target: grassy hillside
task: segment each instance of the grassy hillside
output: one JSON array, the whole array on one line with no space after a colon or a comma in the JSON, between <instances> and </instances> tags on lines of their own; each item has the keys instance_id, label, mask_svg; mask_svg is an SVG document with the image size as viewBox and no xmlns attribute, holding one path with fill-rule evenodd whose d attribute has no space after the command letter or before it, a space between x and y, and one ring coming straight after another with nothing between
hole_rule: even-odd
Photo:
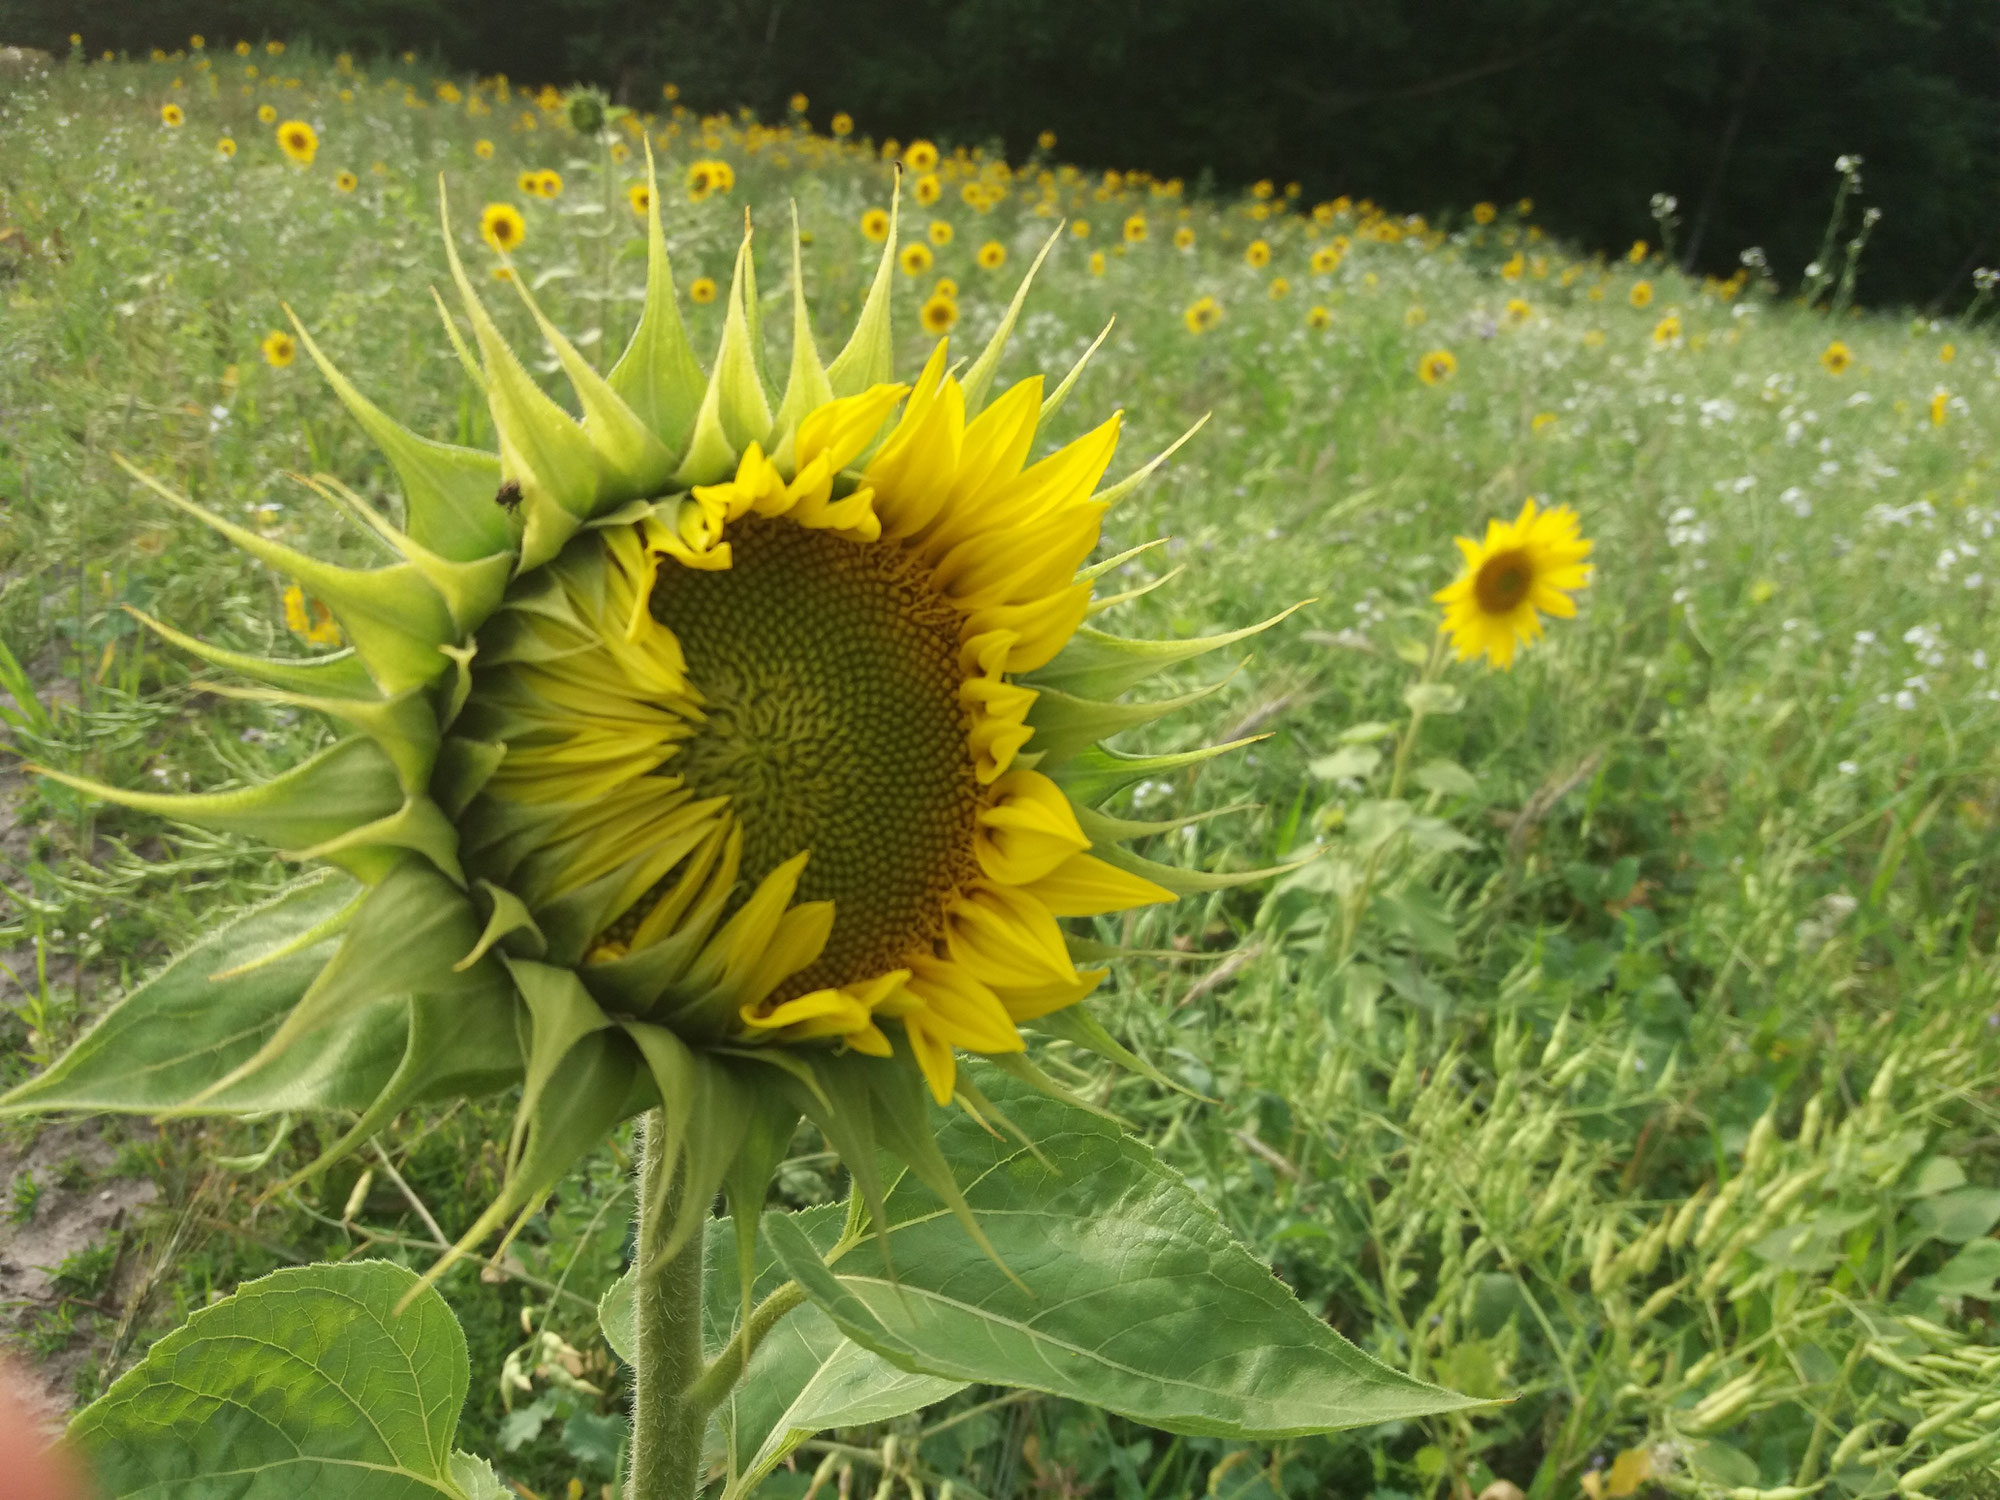
<instances>
[{"instance_id":1,"label":"grassy hillside","mask_svg":"<svg viewBox=\"0 0 2000 1500\"><path fill-rule=\"evenodd\" d=\"M1259 1449L1162 1435L1045 1399L959 1400L887 1431L828 1434L765 1494L858 1493L886 1466L925 1494L1469 1497L1502 1479L1533 1495L2000 1495L2000 955L1999 349L1982 331L1806 308L1768 283L1693 284L1641 247L1615 266L1579 260L1536 233L1527 203L1430 226L1350 203L1194 202L1177 185L950 153L933 168L908 146L895 319L909 369L941 333L976 352L1044 241L1056 234L1002 376L1065 372L1103 335L1055 426L1057 441L1124 409L1123 473L1208 421L1106 524L1105 555L1165 538L1113 574L1130 627L1180 637L1238 628L1311 602L1175 690L1213 689L1144 746L1256 743L1124 799L1146 818L1214 814L1168 835L1178 862L1278 875L1103 925L1159 959L1117 966L1099 1013L1190 1093L1169 1092L1057 1049L1046 1065L1131 1120L1337 1328L1389 1363L1506 1403L1469 1416ZM328 557L371 558L368 540L288 475L329 471L394 511L393 479L290 336L286 305L365 392L421 433L490 446L492 425L435 319L441 180L454 239L475 276L518 275L594 359L623 346L644 278L645 140L651 139L685 314L707 348L748 209L769 322L787 322L793 210L824 347L850 322L874 263L897 151L832 135L831 100L778 127L662 112L622 122L608 151L574 133L555 100L390 65L216 49L0 84L0 737L25 756L125 785L213 788L270 775L329 737L323 723L207 692L192 660L144 632L126 606L249 651L307 650L311 606L122 472L118 455L228 516ZM405 1119L373 1155L300 1192L263 1196L314 1153L313 1121L114 1127L120 1170L158 1180L160 1200L18 1317L35 1358L70 1357L79 1399L213 1290L288 1261L369 1251L424 1265L491 1192L509 1112L504 1102ZM6 759L0 1074L11 1083L50 1057L119 983L183 944L216 904L283 883L278 861L22 777ZM474 1348L464 1442L544 1498L608 1481L623 1417L593 1306L625 1255L623 1162L609 1151L564 1190L504 1263L446 1281ZM1438 591L1461 566L1453 544L1534 498L1575 508L1596 548L1581 608L1504 672L1433 655ZM801 1136L780 1187L796 1203L836 1195L818 1140ZM521 216L510 257L480 241L491 204ZM537 347L528 315L496 284L489 300L520 347ZM20 1175L12 1215L32 1222L41 1185Z\"/></svg>"}]
</instances>

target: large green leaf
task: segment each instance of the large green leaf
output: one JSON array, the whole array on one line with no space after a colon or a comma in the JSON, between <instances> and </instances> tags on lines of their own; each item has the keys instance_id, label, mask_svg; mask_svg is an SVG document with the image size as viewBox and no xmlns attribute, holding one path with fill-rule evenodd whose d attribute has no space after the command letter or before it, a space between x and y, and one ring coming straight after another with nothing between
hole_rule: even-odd
<instances>
[{"instance_id":1,"label":"large green leaf","mask_svg":"<svg viewBox=\"0 0 2000 1500\"><path fill-rule=\"evenodd\" d=\"M981 1091L1029 1141L995 1135L961 1113L943 1119L939 1142L1004 1268L971 1241L945 1204L906 1173L889 1194L887 1235L865 1237L828 1267L791 1215L766 1214L764 1230L778 1259L843 1333L906 1370L956 1380L1032 1388L1091 1403L1166 1430L1242 1439L1303 1435L1460 1409L1479 1403L1396 1372L1365 1355L1304 1308L1226 1229L1174 1171L1114 1124L982 1067L974 1073Z\"/></svg>"},{"instance_id":2,"label":"large green leaf","mask_svg":"<svg viewBox=\"0 0 2000 1500\"><path fill-rule=\"evenodd\" d=\"M152 1500L345 1500L464 1500L482 1465L453 1453L452 1438L470 1379L465 1337L437 1292L425 1289L399 1314L396 1305L419 1281L411 1271L385 1261L288 1268L245 1285L154 1345L143 1361L74 1419L69 1434L107 1497Z\"/></svg>"},{"instance_id":3,"label":"large green leaf","mask_svg":"<svg viewBox=\"0 0 2000 1500\"><path fill-rule=\"evenodd\" d=\"M819 1432L885 1421L945 1399L962 1389L963 1382L903 1371L845 1336L819 1308L807 1304L788 1313L757 1348L743 1377L714 1414L709 1434L710 1459L724 1462L730 1478L725 1497L746 1495L800 1444ZM704 1290L705 1339L709 1356L714 1358L731 1338L739 1312L733 1233L727 1220L709 1225ZM607 1342L630 1364L635 1346L631 1271L606 1292L598 1313ZM820 1255L837 1243L845 1217L844 1205L830 1205L787 1216ZM788 1277L760 1235L753 1296L761 1300Z\"/></svg>"},{"instance_id":4,"label":"large green leaf","mask_svg":"<svg viewBox=\"0 0 2000 1500\"><path fill-rule=\"evenodd\" d=\"M210 933L126 996L45 1072L0 1098L0 1115L67 1109L150 1113L182 1105L258 1051L334 952L336 921L360 892L356 883L334 872L302 880L272 901ZM317 1108L363 1109L394 1072L403 1052L407 1027L404 1002L388 998L309 1048L298 1048L205 1104L211 1112Z\"/></svg>"}]
</instances>

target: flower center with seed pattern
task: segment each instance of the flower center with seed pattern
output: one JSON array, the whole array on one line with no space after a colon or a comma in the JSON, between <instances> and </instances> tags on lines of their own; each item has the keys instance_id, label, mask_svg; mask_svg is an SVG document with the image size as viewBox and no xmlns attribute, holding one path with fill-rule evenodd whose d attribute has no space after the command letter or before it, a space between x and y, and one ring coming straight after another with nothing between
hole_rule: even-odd
<instances>
[{"instance_id":1,"label":"flower center with seed pattern","mask_svg":"<svg viewBox=\"0 0 2000 1500\"><path fill-rule=\"evenodd\" d=\"M810 852L796 899L834 901L833 929L819 960L784 985L786 995L860 981L894 968L941 937L947 901L978 870L973 848L980 794L958 695L960 612L938 594L925 568L898 545L860 543L781 519L749 518L730 527L733 563L726 571L663 570L654 589L651 612L678 638L705 717L662 770L680 776L697 797L725 796L742 829L744 890L788 858Z\"/></svg>"},{"instance_id":2,"label":"flower center with seed pattern","mask_svg":"<svg viewBox=\"0 0 2000 1500\"><path fill-rule=\"evenodd\" d=\"M1497 554L1482 565L1477 573L1474 585L1475 595L1482 609L1491 613L1504 613L1517 607L1529 590L1532 579L1532 569L1528 558L1521 551L1508 551Z\"/></svg>"}]
</instances>

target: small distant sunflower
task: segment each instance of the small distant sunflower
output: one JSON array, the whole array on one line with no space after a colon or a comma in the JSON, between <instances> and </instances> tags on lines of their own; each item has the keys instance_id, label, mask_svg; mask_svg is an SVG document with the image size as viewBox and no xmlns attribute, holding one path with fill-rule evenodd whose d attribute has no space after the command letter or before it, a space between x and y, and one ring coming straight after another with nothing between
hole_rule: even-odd
<instances>
[{"instance_id":1,"label":"small distant sunflower","mask_svg":"<svg viewBox=\"0 0 2000 1500\"><path fill-rule=\"evenodd\" d=\"M1635 240L1626 257L1629 262L1635 265L1643 263L1648 257L1650 252L1648 243L1644 240Z\"/></svg>"},{"instance_id":2,"label":"small distant sunflower","mask_svg":"<svg viewBox=\"0 0 2000 1500\"><path fill-rule=\"evenodd\" d=\"M1107 263L1105 254L1101 251L1093 251L1088 260L1088 272L1094 277L1100 277L1105 274Z\"/></svg>"},{"instance_id":3,"label":"small distant sunflower","mask_svg":"<svg viewBox=\"0 0 2000 1500\"><path fill-rule=\"evenodd\" d=\"M1500 274L1503 280L1510 282L1518 281L1525 272L1525 258L1520 252L1516 252L1500 267Z\"/></svg>"},{"instance_id":4,"label":"small distant sunflower","mask_svg":"<svg viewBox=\"0 0 2000 1500\"><path fill-rule=\"evenodd\" d=\"M903 247L898 256L898 264L905 275L915 277L923 275L931 269L934 259L928 246L920 242L914 242Z\"/></svg>"},{"instance_id":5,"label":"small distant sunflower","mask_svg":"<svg viewBox=\"0 0 2000 1500\"><path fill-rule=\"evenodd\" d=\"M262 340L259 347L266 363L273 368L284 368L290 366L296 358L297 346L292 334L274 329Z\"/></svg>"},{"instance_id":6,"label":"small distant sunflower","mask_svg":"<svg viewBox=\"0 0 2000 1500\"><path fill-rule=\"evenodd\" d=\"M845 138L851 135L854 129L854 122L850 114L844 111L835 113L829 124L829 128L832 135L837 138Z\"/></svg>"},{"instance_id":7,"label":"small distant sunflower","mask_svg":"<svg viewBox=\"0 0 2000 1500\"><path fill-rule=\"evenodd\" d=\"M933 219L928 226L927 235L931 244L940 247L947 246L953 242L955 231L953 225L947 221Z\"/></svg>"},{"instance_id":8,"label":"small distant sunflower","mask_svg":"<svg viewBox=\"0 0 2000 1500\"><path fill-rule=\"evenodd\" d=\"M1941 388L1933 392L1928 405L1929 420L1933 427L1941 427L1946 423L1950 400L1950 394Z\"/></svg>"},{"instance_id":9,"label":"small distant sunflower","mask_svg":"<svg viewBox=\"0 0 2000 1500\"><path fill-rule=\"evenodd\" d=\"M1456 374L1458 363L1454 355L1449 350L1437 349L1425 354L1419 362L1418 373L1421 380L1428 386L1435 387L1449 380Z\"/></svg>"},{"instance_id":10,"label":"small distant sunflower","mask_svg":"<svg viewBox=\"0 0 2000 1500\"><path fill-rule=\"evenodd\" d=\"M1329 274L1337 270L1343 258L1339 250L1330 245L1317 247L1310 256L1309 264L1312 271L1317 274Z\"/></svg>"},{"instance_id":11,"label":"small distant sunflower","mask_svg":"<svg viewBox=\"0 0 2000 1500\"><path fill-rule=\"evenodd\" d=\"M688 196L691 201L700 202L706 199L717 187L711 164L706 161L698 161L691 164L685 176L685 183Z\"/></svg>"},{"instance_id":12,"label":"small distant sunflower","mask_svg":"<svg viewBox=\"0 0 2000 1500\"><path fill-rule=\"evenodd\" d=\"M1525 300L1517 297L1511 299L1506 303L1503 311L1506 322L1513 326L1519 326L1528 320L1532 312L1531 305Z\"/></svg>"},{"instance_id":13,"label":"small distant sunflower","mask_svg":"<svg viewBox=\"0 0 2000 1500\"><path fill-rule=\"evenodd\" d=\"M233 158L237 152L237 143L231 137L223 137L217 141L217 152L226 159Z\"/></svg>"},{"instance_id":14,"label":"small distant sunflower","mask_svg":"<svg viewBox=\"0 0 2000 1500\"><path fill-rule=\"evenodd\" d=\"M1938 349L1938 359L1940 363L1949 364L1955 361L1957 351L1954 343L1947 342Z\"/></svg>"},{"instance_id":15,"label":"small distant sunflower","mask_svg":"<svg viewBox=\"0 0 2000 1500\"><path fill-rule=\"evenodd\" d=\"M1579 518L1565 505L1542 511L1530 497L1513 523L1490 520L1483 542L1462 536L1456 539L1466 565L1460 577L1432 597L1445 606L1443 626L1461 662L1483 653L1492 665L1509 670L1518 648L1542 634L1541 614L1567 619L1577 613L1573 593L1587 586L1591 569L1585 562L1593 543L1581 537Z\"/></svg>"},{"instance_id":16,"label":"small distant sunflower","mask_svg":"<svg viewBox=\"0 0 2000 1500\"><path fill-rule=\"evenodd\" d=\"M1122 237L1128 243L1136 244L1146 242L1149 232L1148 222L1144 214L1133 214L1126 219L1122 227Z\"/></svg>"},{"instance_id":17,"label":"small distant sunflower","mask_svg":"<svg viewBox=\"0 0 2000 1500\"><path fill-rule=\"evenodd\" d=\"M256 113L258 119L261 123L270 124L276 122L277 114L275 106L267 103L258 106Z\"/></svg>"},{"instance_id":18,"label":"small distant sunflower","mask_svg":"<svg viewBox=\"0 0 2000 1500\"><path fill-rule=\"evenodd\" d=\"M1006 263L1007 253L1005 246L995 239L982 244L976 255L976 262L980 268L991 271L1001 268Z\"/></svg>"},{"instance_id":19,"label":"small distant sunflower","mask_svg":"<svg viewBox=\"0 0 2000 1500\"><path fill-rule=\"evenodd\" d=\"M929 173L938 165L939 153L936 145L927 140L920 139L911 143L904 155L904 160L913 173Z\"/></svg>"},{"instance_id":20,"label":"small distant sunflower","mask_svg":"<svg viewBox=\"0 0 2000 1500\"><path fill-rule=\"evenodd\" d=\"M309 596L296 583L284 589L282 600L287 628L311 645L337 647L344 643L342 632L326 603Z\"/></svg>"},{"instance_id":21,"label":"small distant sunflower","mask_svg":"<svg viewBox=\"0 0 2000 1500\"><path fill-rule=\"evenodd\" d=\"M298 120L291 120L279 125L277 132L277 139L286 156L301 166L310 165L316 154L318 143L317 135L311 124Z\"/></svg>"},{"instance_id":22,"label":"small distant sunflower","mask_svg":"<svg viewBox=\"0 0 2000 1500\"><path fill-rule=\"evenodd\" d=\"M935 173L925 173L917 178L913 186L913 195L918 205L929 206L938 202L942 195L942 182Z\"/></svg>"},{"instance_id":23,"label":"small distant sunflower","mask_svg":"<svg viewBox=\"0 0 2000 1500\"><path fill-rule=\"evenodd\" d=\"M511 204L496 202L487 204L482 212L479 224L480 237L495 251L503 254L511 252L521 244L525 236L525 221L521 213Z\"/></svg>"},{"instance_id":24,"label":"small distant sunflower","mask_svg":"<svg viewBox=\"0 0 2000 1500\"><path fill-rule=\"evenodd\" d=\"M1682 326L1680 318L1670 312L1659 320L1652 333L1652 342L1659 347L1669 346L1678 342L1682 335Z\"/></svg>"},{"instance_id":25,"label":"small distant sunflower","mask_svg":"<svg viewBox=\"0 0 2000 1500\"><path fill-rule=\"evenodd\" d=\"M342 170L336 175L334 185L339 192L352 194L358 187L359 178L352 170Z\"/></svg>"},{"instance_id":26,"label":"small distant sunflower","mask_svg":"<svg viewBox=\"0 0 2000 1500\"><path fill-rule=\"evenodd\" d=\"M540 197L542 188L540 172L528 170L520 173L517 179L517 189L526 195Z\"/></svg>"},{"instance_id":27,"label":"small distant sunflower","mask_svg":"<svg viewBox=\"0 0 2000 1500\"><path fill-rule=\"evenodd\" d=\"M933 294L920 308L920 323L926 333L934 337L941 336L949 332L956 323L959 315L956 300L948 296Z\"/></svg>"},{"instance_id":28,"label":"small distant sunflower","mask_svg":"<svg viewBox=\"0 0 2000 1500\"><path fill-rule=\"evenodd\" d=\"M694 279L689 288L690 300L699 305L707 305L714 302L718 291L717 284L713 278L704 276Z\"/></svg>"},{"instance_id":29,"label":"small distant sunflower","mask_svg":"<svg viewBox=\"0 0 2000 1500\"><path fill-rule=\"evenodd\" d=\"M494 143L489 139L481 139L475 142L474 148L475 156L482 160L491 160L495 153Z\"/></svg>"},{"instance_id":30,"label":"small distant sunflower","mask_svg":"<svg viewBox=\"0 0 2000 1500\"><path fill-rule=\"evenodd\" d=\"M1829 373L1836 376L1843 375L1852 364L1854 357L1850 348L1842 340L1833 340L1820 356L1820 362Z\"/></svg>"},{"instance_id":31,"label":"small distant sunflower","mask_svg":"<svg viewBox=\"0 0 2000 1500\"><path fill-rule=\"evenodd\" d=\"M627 187L626 195L628 203L634 213L643 219L649 212L651 205L651 188L645 183L633 183Z\"/></svg>"},{"instance_id":32,"label":"small distant sunflower","mask_svg":"<svg viewBox=\"0 0 2000 1500\"><path fill-rule=\"evenodd\" d=\"M1330 326L1332 319L1330 311L1324 305L1314 305L1308 312L1305 319L1307 328L1316 331L1322 331Z\"/></svg>"},{"instance_id":33,"label":"small distant sunflower","mask_svg":"<svg viewBox=\"0 0 2000 1500\"><path fill-rule=\"evenodd\" d=\"M1472 212L1472 217L1475 224L1482 226L1491 225L1497 217L1497 207L1492 203L1483 201L1474 205Z\"/></svg>"},{"instance_id":34,"label":"small distant sunflower","mask_svg":"<svg viewBox=\"0 0 2000 1500\"><path fill-rule=\"evenodd\" d=\"M1649 306L1653 300L1654 290L1650 281L1640 280L1633 284L1628 295L1630 305L1636 309L1643 309Z\"/></svg>"},{"instance_id":35,"label":"small distant sunflower","mask_svg":"<svg viewBox=\"0 0 2000 1500\"><path fill-rule=\"evenodd\" d=\"M1280 276L1272 279L1268 288L1268 295L1271 300L1281 300L1290 294L1291 285L1287 277Z\"/></svg>"},{"instance_id":36,"label":"small distant sunflower","mask_svg":"<svg viewBox=\"0 0 2000 1500\"><path fill-rule=\"evenodd\" d=\"M538 186L538 195L545 199L552 200L560 196L564 189L563 179L559 173L552 169L546 169L537 174Z\"/></svg>"},{"instance_id":37,"label":"small distant sunflower","mask_svg":"<svg viewBox=\"0 0 2000 1500\"><path fill-rule=\"evenodd\" d=\"M1070 231L1073 237L1080 239L1086 239L1090 236L1092 229L1091 223L1086 219L1076 219L1071 222Z\"/></svg>"},{"instance_id":38,"label":"small distant sunflower","mask_svg":"<svg viewBox=\"0 0 2000 1500\"><path fill-rule=\"evenodd\" d=\"M169 102L161 106L160 115L163 124L168 127L177 129L183 125L185 118L184 113L179 105Z\"/></svg>"},{"instance_id":39,"label":"small distant sunflower","mask_svg":"<svg viewBox=\"0 0 2000 1500\"><path fill-rule=\"evenodd\" d=\"M1254 269L1261 269L1267 266L1271 260L1272 250L1268 242L1260 238L1251 242L1245 253L1245 262Z\"/></svg>"},{"instance_id":40,"label":"small distant sunflower","mask_svg":"<svg viewBox=\"0 0 2000 1500\"><path fill-rule=\"evenodd\" d=\"M1044 152L1053 150L1057 143L1058 137L1054 131L1045 129L1038 134L1037 141L1038 149Z\"/></svg>"},{"instance_id":41,"label":"small distant sunflower","mask_svg":"<svg viewBox=\"0 0 2000 1500\"><path fill-rule=\"evenodd\" d=\"M1203 296L1186 308L1183 314L1183 322L1190 332L1199 335L1212 330L1223 319L1223 308L1213 296Z\"/></svg>"},{"instance_id":42,"label":"small distant sunflower","mask_svg":"<svg viewBox=\"0 0 2000 1500\"><path fill-rule=\"evenodd\" d=\"M890 215L884 209L872 208L864 212L860 221L861 231L867 239L879 243L886 239L891 225Z\"/></svg>"},{"instance_id":43,"label":"small distant sunflower","mask_svg":"<svg viewBox=\"0 0 2000 1500\"><path fill-rule=\"evenodd\" d=\"M1189 226L1182 225L1176 229L1173 236L1173 243L1176 248L1183 251L1191 250L1196 245L1196 235L1194 230Z\"/></svg>"},{"instance_id":44,"label":"small distant sunflower","mask_svg":"<svg viewBox=\"0 0 2000 1500\"><path fill-rule=\"evenodd\" d=\"M955 280L949 277L941 277L934 285L932 295L954 300L958 297L959 288Z\"/></svg>"},{"instance_id":45,"label":"small distant sunflower","mask_svg":"<svg viewBox=\"0 0 2000 1500\"><path fill-rule=\"evenodd\" d=\"M1426 309L1420 305L1414 304L1406 309L1403 320L1406 328L1414 328L1420 326L1428 321L1428 314Z\"/></svg>"}]
</instances>

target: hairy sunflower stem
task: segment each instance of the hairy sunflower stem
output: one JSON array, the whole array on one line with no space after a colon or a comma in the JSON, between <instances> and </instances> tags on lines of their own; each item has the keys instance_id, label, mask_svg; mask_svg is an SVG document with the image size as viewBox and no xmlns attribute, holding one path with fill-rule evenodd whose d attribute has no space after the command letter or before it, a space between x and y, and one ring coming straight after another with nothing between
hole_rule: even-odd
<instances>
[{"instance_id":1,"label":"hairy sunflower stem","mask_svg":"<svg viewBox=\"0 0 2000 1500\"><path fill-rule=\"evenodd\" d=\"M706 1409L694 1398L694 1388L703 1373L701 1313L705 1230L699 1227L671 1259L649 1272L673 1222L678 1188L670 1180L671 1166L660 1149L665 1126L657 1109L644 1116L638 1190L638 1275L635 1299L636 1359L633 1371L632 1432L627 1500L692 1500L697 1494Z\"/></svg>"}]
</instances>

